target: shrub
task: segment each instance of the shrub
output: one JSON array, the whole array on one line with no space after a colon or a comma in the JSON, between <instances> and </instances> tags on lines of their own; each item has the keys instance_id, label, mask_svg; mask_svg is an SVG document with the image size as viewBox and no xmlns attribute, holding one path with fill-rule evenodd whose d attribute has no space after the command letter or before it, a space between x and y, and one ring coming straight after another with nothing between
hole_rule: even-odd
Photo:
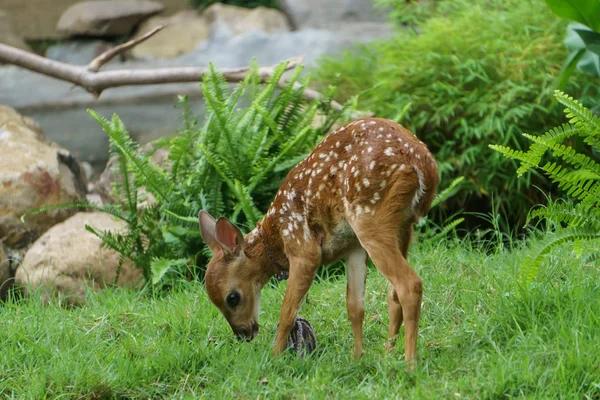
<instances>
[{"instance_id":1,"label":"shrub","mask_svg":"<svg viewBox=\"0 0 600 400\"><path fill-rule=\"evenodd\" d=\"M430 146L439 164L442 188L461 175L465 177L465 190L446 204L446 211L494 212L508 215L507 222L522 223L529 208L542 200L542 192L529 189L534 186L549 189L549 181L537 172L530 172L518 180L512 173L517 167L515 162L504 162L499 153L489 151L488 144L494 144L521 148L523 141L519 134L522 129L539 134L550 124L558 124L564 119L556 108L549 109L552 103L552 84L566 55L562 39L565 24L552 15L541 0L526 2L515 0L456 1L420 2L414 5L397 0L381 0L384 5L399 5L402 10L413 10L405 19L416 23L415 29L400 32L390 39L371 43L337 57L323 59L315 73L319 82L325 83L335 79L339 82L338 100L360 93L359 108L375 112L377 116L393 118L409 102L413 105L405 117L405 125ZM598 81L577 75L570 83L568 89L593 107L598 105Z\"/></svg>"},{"instance_id":2,"label":"shrub","mask_svg":"<svg viewBox=\"0 0 600 400\"><path fill-rule=\"evenodd\" d=\"M600 163L596 162L600 149L600 118L580 103L558 90L555 95L558 101L566 107L565 112L569 119L569 123L558 126L539 136L523 134L523 136L533 142L527 152L512 149L508 147L492 145L490 147L506 157L521 163L516 175L520 177L533 168L540 169L571 198L571 201L553 203L546 207L533 210L528 214L528 219L544 219L558 228L555 234L545 238L524 261L521 276L521 282L527 285L533 281L538 273L545 255L554 247L569 242L577 242L576 254L586 253L589 261L600 259L599 247L600 243ZM579 139L580 144L587 145L596 156L591 157L562 142L572 139ZM555 160L542 162L548 151Z\"/></svg>"}]
</instances>

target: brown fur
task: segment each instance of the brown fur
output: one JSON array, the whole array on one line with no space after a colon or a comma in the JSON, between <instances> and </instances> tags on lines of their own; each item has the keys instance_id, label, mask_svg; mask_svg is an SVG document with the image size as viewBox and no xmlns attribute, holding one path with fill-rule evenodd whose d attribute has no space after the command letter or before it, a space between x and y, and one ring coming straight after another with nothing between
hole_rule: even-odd
<instances>
[{"instance_id":1,"label":"brown fur","mask_svg":"<svg viewBox=\"0 0 600 400\"><path fill-rule=\"evenodd\" d=\"M405 358L412 361L416 356L416 343L422 293L421 280L407 262L406 258L414 223L429 210L438 181L437 165L426 146L408 131L394 122L383 119L368 118L351 122L326 136L308 157L291 170L281 186L265 217L252 232L242 238L240 230L223 217L216 221L201 211L200 221L203 237L215 254L207 266L206 287L209 297L224 315L236 334L250 338L255 334L253 328L258 322L258 305L261 287L277 272L276 262L281 268L289 269L289 281L282 306L274 352L278 354L284 350L301 302L310 287L318 267L342 259L346 259L348 272L347 307L355 339L354 354L359 357L363 350L362 325L364 317L364 285L367 253L391 284L388 299L390 318L388 349L391 350L402 322L406 328ZM240 293L243 300L235 307L228 307L225 298L233 291Z\"/></svg>"}]
</instances>

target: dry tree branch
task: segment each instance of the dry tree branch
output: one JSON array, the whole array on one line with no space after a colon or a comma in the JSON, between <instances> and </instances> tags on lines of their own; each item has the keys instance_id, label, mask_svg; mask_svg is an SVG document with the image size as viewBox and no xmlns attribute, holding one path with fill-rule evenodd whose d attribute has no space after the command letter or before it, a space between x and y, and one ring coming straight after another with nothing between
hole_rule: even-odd
<instances>
[{"instance_id":1,"label":"dry tree branch","mask_svg":"<svg viewBox=\"0 0 600 400\"><path fill-rule=\"evenodd\" d=\"M174 67L147 69L130 69L114 70L99 72L100 68L117 55L148 39L161 30L164 26L158 26L141 37L127 42L108 50L97 57L86 66L77 66L52 60L0 43L0 62L12 64L22 68L79 86L98 98L105 89L124 86L194 82L202 82L202 75L208 71L208 67ZM240 82L246 77L250 70L249 68L221 68L220 71L228 82ZM266 81L273 73L276 66L258 67L258 72L262 82ZM311 89L306 89L304 93L308 101L322 98L323 94ZM286 70L292 69L302 63L303 57L296 57L288 60ZM332 100L331 107L340 111L344 106ZM370 113L357 111L354 116L359 117L373 115ZM286 82L283 78L279 83L281 87L285 86Z\"/></svg>"},{"instance_id":2,"label":"dry tree branch","mask_svg":"<svg viewBox=\"0 0 600 400\"><path fill-rule=\"evenodd\" d=\"M52 60L0 43L0 61L11 64L64 81L70 82L83 88L97 98L105 89L123 86L173 83L196 82L202 81L202 75L208 72L208 67L173 67L149 69L128 69L97 72L90 70L101 65L108 60L108 56L114 57L120 51L108 50L108 55L103 54L98 57L89 66L76 66ZM228 82L241 82L248 74L250 68L223 68L219 70ZM266 81L273 73L275 66L259 67L258 71L262 81ZM292 69L302 62L301 56L288 60L287 70Z\"/></svg>"},{"instance_id":3,"label":"dry tree branch","mask_svg":"<svg viewBox=\"0 0 600 400\"><path fill-rule=\"evenodd\" d=\"M91 72L98 72L103 65L108 62L117 55L132 48L138 44L148 39L152 36L157 33L164 28L164 25L159 25L153 29L137 39L133 39L106 51L94 59L88 64L87 69Z\"/></svg>"}]
</instances>

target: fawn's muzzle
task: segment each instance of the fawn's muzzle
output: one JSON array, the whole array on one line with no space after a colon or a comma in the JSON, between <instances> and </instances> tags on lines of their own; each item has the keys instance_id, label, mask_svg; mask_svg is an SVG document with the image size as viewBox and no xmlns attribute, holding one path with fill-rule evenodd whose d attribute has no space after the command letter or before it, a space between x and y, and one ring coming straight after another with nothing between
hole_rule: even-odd
<instances>
[{"instance_id":1,"label":"fawn's muzzle","mask_svg":"<svg viewBox=\"0 0 600 400\"><path fill-rule=\"evenodd\" d=\"M231 327L234 333L238 340L245 341L250 341L254 339L258 335L259 327L256 322L252 322L251 326L235 327Z\"/></svg>"}]
</instances>

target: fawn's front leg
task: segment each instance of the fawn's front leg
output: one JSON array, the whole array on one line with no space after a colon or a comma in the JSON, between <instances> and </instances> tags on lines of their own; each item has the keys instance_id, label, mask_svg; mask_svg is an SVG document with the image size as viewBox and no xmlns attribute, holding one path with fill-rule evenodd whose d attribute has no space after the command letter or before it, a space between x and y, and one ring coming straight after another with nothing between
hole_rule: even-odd
<instances>
[{"instance_id":1,"label":"fawn's front leg","mask_svg":"<svg viewBox=\"0 0 600 400\"><path fill-rule=\"evenodd\" d=\"M288 337L295 322L298 310L303 299L311 285L319 265L320 255L317 257L289 257L290 264L288 284L281 309L278 330L274 347L274 354L279 355L286 349Z\"/></svg>"}]
</instances>

